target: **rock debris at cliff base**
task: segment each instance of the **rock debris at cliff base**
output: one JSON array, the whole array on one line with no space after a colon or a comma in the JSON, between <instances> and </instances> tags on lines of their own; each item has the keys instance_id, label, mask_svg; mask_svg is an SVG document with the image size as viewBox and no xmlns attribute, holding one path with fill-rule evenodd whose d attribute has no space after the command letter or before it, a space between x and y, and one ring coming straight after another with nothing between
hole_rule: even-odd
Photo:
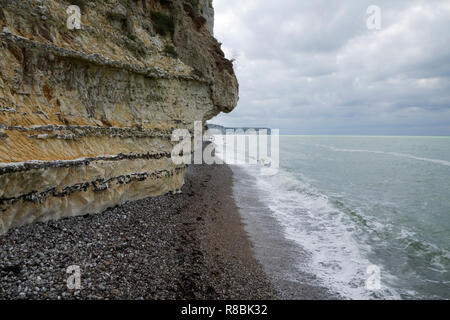
<instances>
[{"instance_id":1,"label":"rock debris at cliff base","mask_svg":"<svg viewBox=\"0 0 450 320\"><path fill-rule=\"evenodd\" d=\"M261 267L252 256L251 247L232 197L232 171L226 166L189 166L182 194L168 195L131 202L97 215L89 215L30 225L11 230L0 238L0 298L5 299L270 299L276 296ZM81 271L81 290L71 290L67 289L67 266L78 265Z\"/></svg>"}]
</instances>

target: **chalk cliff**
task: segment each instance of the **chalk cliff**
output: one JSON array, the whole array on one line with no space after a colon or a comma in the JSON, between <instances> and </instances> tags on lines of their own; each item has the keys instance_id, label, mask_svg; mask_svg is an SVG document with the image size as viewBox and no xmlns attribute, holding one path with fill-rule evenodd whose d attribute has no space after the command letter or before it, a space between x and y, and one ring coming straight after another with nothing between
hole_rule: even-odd
<instances>
[{"instance_id":1,"label":"chalk cliff","mask_svg":"<svg viewBox=\"0 0 450 320\"><path fill-rule=\"evenodd\" d=\"M171 151L175 142L171 142L171 132L178 127L193 131L193 121L206 121L221 112L230 112L236 106L238 98L238 85L231 62L225 59L219 44L212 35L214 11L210 0L110 0L96 1L74 0L70 1L50 0L0 0L0 107L0 234L11 228L33 222L99 212L125 202L179 190L184 182L185 166L175 166L171 160ZM69 5L77 5L81 10L81 29L72 28L76 13Z\"/></svg>"}]
</instances>

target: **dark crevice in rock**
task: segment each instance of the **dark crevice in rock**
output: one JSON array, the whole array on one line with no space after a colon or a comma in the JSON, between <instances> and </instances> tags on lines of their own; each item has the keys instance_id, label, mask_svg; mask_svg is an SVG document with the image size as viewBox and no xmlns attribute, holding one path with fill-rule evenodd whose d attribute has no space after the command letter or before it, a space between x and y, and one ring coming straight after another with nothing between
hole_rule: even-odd
<instances>
[{"instance_id":1,"label":"dark crevice in rock","mask_svg":"<svg viewBox=\"0 0 450 320\"><path fill-rule=\"evenodd\" d=\"M90 189L95 192L101 192L109 189L114 182L118 185L129 184L136 181L140 182L149 179L160 179L170 177L180 172L186 168L184 167L178 167L171 171L167 170L161 170L151 173L146 172L138 173L132 173L127 175L123 175L105 180L106 179L98 179L94 181L80 183L70 186L65 187L62 191L58 192L56 188L51 188L45 191L41 192L34 191L20 196L8 198L0 198L0 205L11 205L20 201L29 202L42 203L49 197L64 197L76 192L86 192Z\"/></svg>"},{"instance_id":2,"label":"dark crevice in rock","mask_svg":"<svg viewBox=\"0 0 450 320\"><path fill-rule=\"evenodd\" d=\"M106 66L112 68L124 70L137 74L143 75L148 78L157 79L169 79L194 80L201 83L210 84L210 82L199 78L194 75L188 76L181 74L172 74L157 68L144 67L111 59L97 53L93 54L88 54L59 47L54 45L46 44L35 41L19 36L11 34L0 33L0 39L4 40L7 47L10 45L22 47L28 50L42 50L46 55L53 54L56 56L69 59L73 61L77 60L100 66Z\"/></svg>"},{"instance_id":3,"label":"dark crevice in rock","mask_svg":"<svg viewBox=\"0 0 450 320\"><path fill-rule=\"evenodd\" d=\"M37 161L21 163L9 163L1 167L0 168L0 176L5 174L39 169L58 168L68 168L78 166L88 166L91 162L98 161L111 161L134 160L140 159L153 160L164 159L162 158L171 159L171 153L167 152L160 152L158 153L134 154L124 155L126 154L121 154L114 156L103 156L86 158L75 160L66 160L44 161Z\"/></svg>"}]
</instances>

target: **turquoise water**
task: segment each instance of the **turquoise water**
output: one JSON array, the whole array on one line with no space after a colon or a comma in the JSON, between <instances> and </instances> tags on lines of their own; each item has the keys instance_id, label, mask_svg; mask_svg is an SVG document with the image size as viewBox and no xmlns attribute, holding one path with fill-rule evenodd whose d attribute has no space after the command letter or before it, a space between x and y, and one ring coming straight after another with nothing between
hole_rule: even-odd
<instances>
[{"instance_id":1,"label":"turquoise water","mask_svg":"<svg viewBox=\"0 0 450 320\"><path fill-rule=\"evenodd\" d=\"M332 294L352 299L450 299L450 137L378 137L356 136L280 136L280 169L276 175L261 175L261 165L240 164L240 168L253 177L255 187L246 187L268 211L277 223L281 234L277 235L294 244L294 249L288 251L289 261L295 261L293 268L286 268L290 281L301 283L305 281L305 274L313 275L310 285L328 289ZM235 155L222 146L226 140L217 139L217 154L228 163L232 163ZM376 288L366 286L375 268L380 271ZM237 197L240 208L253 208L255 203L240 203L246 197ZM236 187L241 179L248 186L248 178L240 176L238 169L235 173ZM251 210L253 216L258 215L258 207ZM244 154L246 150L237 148L237 153ZM265 248L265 243L256 243L258 247ZM263 227L265 223L263 218L252 221L260 221ZM266 210L260 209L261 218Z\"/></svg>"},{"instance_id":2,"label":"turquoise water","mask_svg":"<svg viewBox=\"0 0 450 320\"><path fill-rule=\"evenodd\" d=\"M286 230L286 236L311 252L310 271L318 273L324 283L350 297L397 298L450 298L450 137L367 137L345 136L282 136L280 142L280 174L270 177L259 177L259 189L273 190L266 201ZM363 286L366 276L366 268L370 265L380 266L382 290L368 292Z\"/></svg>"}]
</instances>

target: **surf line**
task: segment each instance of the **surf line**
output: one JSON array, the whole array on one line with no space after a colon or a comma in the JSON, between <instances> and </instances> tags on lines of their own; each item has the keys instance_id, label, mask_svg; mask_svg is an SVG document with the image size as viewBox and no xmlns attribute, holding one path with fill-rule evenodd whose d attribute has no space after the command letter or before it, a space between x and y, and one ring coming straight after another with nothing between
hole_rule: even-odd
<instances>
[{"instance_id":1,"label":"surf line","mask_svg":"<svg viewBox=\"0 0 450 320\"><path fill-rule=\"evenodd\" d=\"M408 154L393 152L389 152L374 150L351 149L343 149L321 144L309 144L303 143L301 144L307 145L311 145L328 149L337 152L345 152L364 153L368 153L388 155L406 158L414 160L423 161L442 165L446 166L450 166L450 162L445 160L435 159L420 157Z\"/></svg>"}]
</instances>

